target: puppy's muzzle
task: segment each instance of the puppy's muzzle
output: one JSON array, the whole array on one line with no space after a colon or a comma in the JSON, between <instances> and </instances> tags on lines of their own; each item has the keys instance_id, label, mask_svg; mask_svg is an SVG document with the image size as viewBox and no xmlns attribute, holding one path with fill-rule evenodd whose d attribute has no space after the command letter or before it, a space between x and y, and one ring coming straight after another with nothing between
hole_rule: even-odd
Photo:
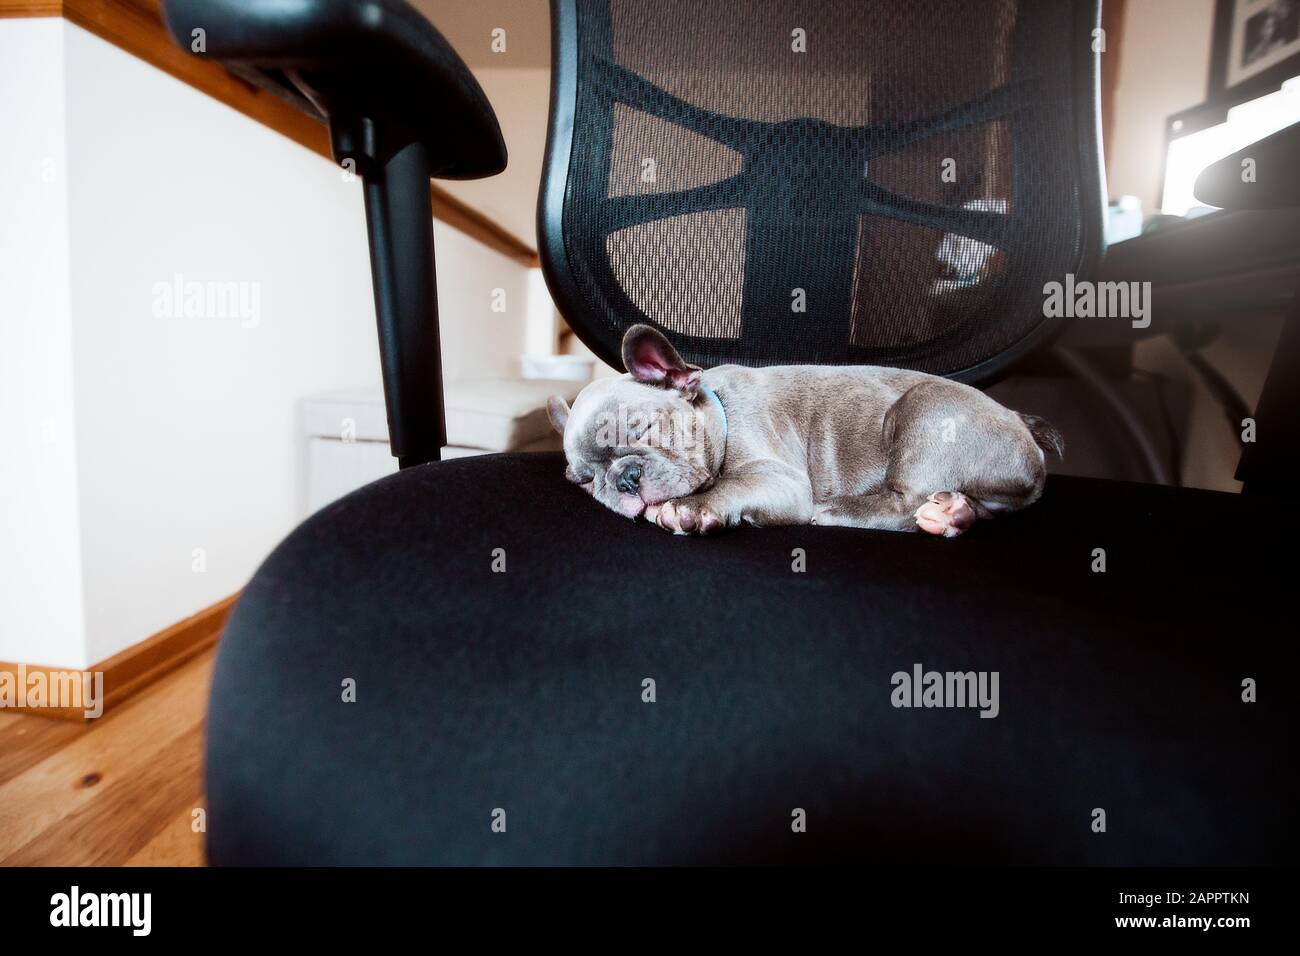
<instances>
[{"instance_id":1,"label":"puppy's muzzle","mask_svg":"<svg viewBox=\"0 0 1300 956\"><path fill-rule=\"evenodd\" d=\"M621 493L629 495L634 495L638 493L642 472L640 463L632 461L621 467L614 481L616 489Z\"/></svg>"}]
</instances>

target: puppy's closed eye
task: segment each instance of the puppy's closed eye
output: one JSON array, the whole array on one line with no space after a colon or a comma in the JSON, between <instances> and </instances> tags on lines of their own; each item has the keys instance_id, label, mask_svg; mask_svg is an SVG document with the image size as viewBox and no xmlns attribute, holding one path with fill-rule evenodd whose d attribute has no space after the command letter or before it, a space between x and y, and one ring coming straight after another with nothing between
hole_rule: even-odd
<instances>
[{"instance_id":1,"label":"puppy's closed eye","mask_svg":"<svg viewBox=\"0 0 1300 956\"><path fill-rule=\"evenodd\" d=\"M568 480L579 485L590 485L594 480L594 473L584 466L576 469L571 465L566 465L565 475Z\"/></svg>"}]
</instances>

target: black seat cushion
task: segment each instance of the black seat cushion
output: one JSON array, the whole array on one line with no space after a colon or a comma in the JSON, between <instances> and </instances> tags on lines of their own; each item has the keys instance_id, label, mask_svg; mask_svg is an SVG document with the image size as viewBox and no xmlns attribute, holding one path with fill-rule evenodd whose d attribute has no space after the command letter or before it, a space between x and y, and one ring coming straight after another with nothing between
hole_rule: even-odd
<instances>
[{"instance_id":1,"label":"black seat cushion","mask_svg":"<svg viewBox=\"0 0 1300 956\"><path fill-rule=\"evenodd\" d=\"M274 552L241 597L220 647L208 731L209 854L214 863L696 863L823 859L1128 864L1229 864L1281 861L1293 856L1295 776L1284 740L1293 712L1281 659L1290 636L1267 615L1286 600L1282 568L1256 548L1267 507L1230 495L1053 477L1044 498L1028 511L979 525L963 539L824 528L743 529L711 539L679 538L604 510L563 479L560 455L490 456L421 466L368 486L314 515ZM999 716L983 720L974 709L896 709L890 676L920 663L926 670L999 672ZM1242 679L1258 680L1259 702L1242 702ZM806 811L806 833L791 831L795 808ZM643 679L655 680L655 703L643 702ZM1106 832L1093 832L1094 809L1106 811ZM1096 548L1105 549L1106 572L1093 572ZM355 680L356 702L342 701L345 680ZM505 810L505 833L491 829L496 809ZM796 548L806 556L806 572L791 570Z\"/></svg>"}]
</instances>

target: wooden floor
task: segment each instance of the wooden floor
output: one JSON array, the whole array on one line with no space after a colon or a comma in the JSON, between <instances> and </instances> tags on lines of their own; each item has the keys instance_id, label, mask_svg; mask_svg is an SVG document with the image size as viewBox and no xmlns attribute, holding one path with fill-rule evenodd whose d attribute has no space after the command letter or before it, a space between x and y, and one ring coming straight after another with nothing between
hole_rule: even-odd
<instances>
[{"instance_id":1,"label":"wooden floor","mask_svg":"<svg viewBox=\"0 0 1300 956\"><path fill-rule=\"evenodd\" d=\"M195 832L196 810L204 807L201 774L201 741L214 651L209 650L96 720L75 722L30 715L0 713L0 865L74 866L93 865L202 866L204 832Z\"/></svg>"}]
</instances>

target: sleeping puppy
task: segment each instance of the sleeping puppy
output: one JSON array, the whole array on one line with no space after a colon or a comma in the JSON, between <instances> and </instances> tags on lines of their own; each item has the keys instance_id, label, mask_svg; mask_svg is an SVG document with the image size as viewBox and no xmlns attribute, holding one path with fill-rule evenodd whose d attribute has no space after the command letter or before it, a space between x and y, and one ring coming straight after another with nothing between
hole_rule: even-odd
<instances>
[{"instance_id":1,"label":"sleeping puppy","mask_svg":"<svg viewBox=\"0 0 1300 956\"><path fill-rule=\"evenodd\" d=\"M627 375L593 382L583 389L571 408L558 396L548 400L550 421L563 436L568 478L605 506L631 519L641 517L678 534L708 534L745 523L757 526L809 524L924 532L954 538L979 519L1026 507L1040 497L1045 477L1044 451L1062 454L1062 437L1043 420L1011 411L972 387L921 372L879 367L790 366L759 368L721 366L705 371L684 362L664 336L645 324L628 329L621 348Z\"/></svg>"}]
</instances>

